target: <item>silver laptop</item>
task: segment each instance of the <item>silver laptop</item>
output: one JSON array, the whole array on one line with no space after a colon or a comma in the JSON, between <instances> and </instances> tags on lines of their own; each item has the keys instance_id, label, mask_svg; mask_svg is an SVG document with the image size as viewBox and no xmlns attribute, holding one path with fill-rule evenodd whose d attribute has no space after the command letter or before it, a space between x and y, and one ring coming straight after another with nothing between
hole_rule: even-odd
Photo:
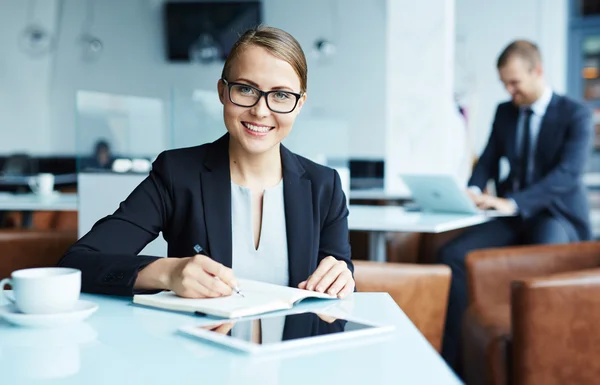
<instances>
[{"instance_id":1,"label":"silver laptop","mask_svg":"<svg viewBox=\"0 0 600 385\"><path fill-rule=\"evenodd\" d=\"M411 195L413 199L423 211L443 213L466 214L474 215L479 214L494 216L506 216L495 210L483 210L478 208L472 201L467 194L464 187L461 187L454 177L450 175L430 174L401 174L400 176L411 192Z\"/></svg>"}]
</instances>

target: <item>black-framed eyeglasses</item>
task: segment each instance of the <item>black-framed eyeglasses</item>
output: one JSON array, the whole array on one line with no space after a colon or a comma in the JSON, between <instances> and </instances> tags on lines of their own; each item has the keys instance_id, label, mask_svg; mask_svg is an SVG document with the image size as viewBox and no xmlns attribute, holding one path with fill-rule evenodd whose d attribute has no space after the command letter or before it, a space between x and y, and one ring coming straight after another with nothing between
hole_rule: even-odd
<instances>
[{"instance_id":1,"label":"black-framed eyeglasses","mask_svg":"<svg viewBox=\"0 0 600 385\"><path fill-rule=\"evenodd\" d=\"M281 90L263 91L247 84L233 82L229 82L225 79L221 79L228 88L229 92L229 98L232 103L238 106L245 107L253 107L259 102L260 98L264 96L266 101L267 107L273 112L282 114L291 113L295 108L302 94Z\"/></svg>"}]
</instances>

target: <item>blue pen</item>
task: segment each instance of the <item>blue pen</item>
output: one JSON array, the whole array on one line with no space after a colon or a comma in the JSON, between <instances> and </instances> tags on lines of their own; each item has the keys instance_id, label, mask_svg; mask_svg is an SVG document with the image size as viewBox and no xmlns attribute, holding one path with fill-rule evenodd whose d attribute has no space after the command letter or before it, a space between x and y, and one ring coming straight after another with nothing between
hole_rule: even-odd
<instances>
[{"instance_id":1,"label":"blue pen","mask_svg":"<svg viewBox=\"0 0 600 385\"><path fill-rule=\"evenodd\" d=\"M199 244L196 244L194 247L194 251L198 254L204 250ZM245 298L245 297L241 292L241 291L238 286L234 286L233 289L237 294ZM205 255L207 255L206 252Z\"/></svg>"}]
</instances>

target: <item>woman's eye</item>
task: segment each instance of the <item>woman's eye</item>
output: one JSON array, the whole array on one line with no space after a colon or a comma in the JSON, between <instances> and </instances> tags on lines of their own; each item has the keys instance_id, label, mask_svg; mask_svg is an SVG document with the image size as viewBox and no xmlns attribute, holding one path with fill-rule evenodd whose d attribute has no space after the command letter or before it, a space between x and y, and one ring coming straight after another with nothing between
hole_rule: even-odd
<instances>
[{"instance_id":1,"label":"woman's eye","mask_svg":"<svg viewBox=\"0 0 600 385\"><path fill-rule=\"evenodd\" d=\"M288 93L284 92L276 92L275 94L274 92L274 97L278 100L285 100L290 98L290 95Z\"/></svg>"}]
</instances>

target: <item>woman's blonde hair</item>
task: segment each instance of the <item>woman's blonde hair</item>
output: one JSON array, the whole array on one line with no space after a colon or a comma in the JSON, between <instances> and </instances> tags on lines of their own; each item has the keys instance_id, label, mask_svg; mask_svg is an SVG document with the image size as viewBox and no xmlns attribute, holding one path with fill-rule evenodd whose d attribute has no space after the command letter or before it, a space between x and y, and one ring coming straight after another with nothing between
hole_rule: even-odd
<instances>
[{"instance_id":1,"label":"woman's blonde hair","mask_svg":"<svg viewBox=\"0 0 600 385\"><path fill-rule=\"evenodd\" d=\"M298 76L300 81L301 93L306 92L307 86L307 66L305 54L297 40L290 34L280 29L266 26L258 26L245 31L233 46L225 62L221 77L226 80L233 63L237 56L246 48L253 45L262 47L276 57L290 64Z\"/></svg>"}]
</instances>

